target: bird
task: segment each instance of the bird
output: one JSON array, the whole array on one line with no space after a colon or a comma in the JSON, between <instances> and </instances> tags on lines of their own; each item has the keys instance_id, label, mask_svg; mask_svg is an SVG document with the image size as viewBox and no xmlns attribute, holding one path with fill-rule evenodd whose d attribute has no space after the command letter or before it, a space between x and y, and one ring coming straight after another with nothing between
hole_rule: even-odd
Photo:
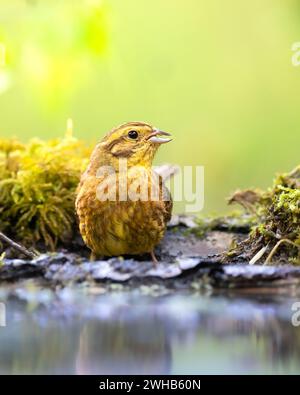
<instances>
[{"instance_id":1,"label":"bird","mask_svg":"<svg viewBox=\"0 0 300 395\"><path fill-rule=\"evenodd\" d=\"M79 230L86 245L91 251L91 259L116 256L150 254L154 265L158 263L154 250L157 245L163 238L167 224L171 218L173 204L171 195L164 182L163 176L152 169L153 160L158 149L161 145L172 141L171 135L144 122L128 122L112 129L95 147L91 155L89 163L80 180L77 190L75 206L79 222Z\"/></svg>"}]
</instances>

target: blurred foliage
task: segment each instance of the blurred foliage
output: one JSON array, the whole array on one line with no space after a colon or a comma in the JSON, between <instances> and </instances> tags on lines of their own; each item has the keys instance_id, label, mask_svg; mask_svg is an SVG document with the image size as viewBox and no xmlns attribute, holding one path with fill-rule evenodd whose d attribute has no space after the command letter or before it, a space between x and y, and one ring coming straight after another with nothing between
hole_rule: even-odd
<instances>
[{"instance_id":1,"label":"blurred foliage","mask_svg":"<svg viewBox=\"0 0 300 395\"><path fill-rule=\"evenodd\" d=\"M0 69L0 93L9 88L12 82L21 79L42 104L50 109L59 110L71 99L83 82L88 80L90 68L105 51L106 39L104 8L101 2L75 1L71 5L69 1L63 2L53 2L50 7L46 7L39 1L28 1L27 6L23 6L20 14L20 2L15 2L7 8L11 11L15 9L19 11L14 17L14 22L18 24L18 29L13 25L4 22L0 26L0 41L5 47L5 68Z\"/></svg>"},{"instance_id":2,"label":"blurred foliage","mask_svg":"<svg viewBox=\"0 0 300 395\"><path fill-rule=\"evenodd\" d=\"M40 241L52 250L56 247L57 242L68 242L74 234L74 229L77 229L74 206L75 198L75 191L79 181L80 175L87 163L90 150L81 142L68 134L64 138L47 141L43 141L39 139L33 139L25 145L16 140L0 139L0 230L6 233L28 245L35 245Z\"/></svg>"}]
</instances>

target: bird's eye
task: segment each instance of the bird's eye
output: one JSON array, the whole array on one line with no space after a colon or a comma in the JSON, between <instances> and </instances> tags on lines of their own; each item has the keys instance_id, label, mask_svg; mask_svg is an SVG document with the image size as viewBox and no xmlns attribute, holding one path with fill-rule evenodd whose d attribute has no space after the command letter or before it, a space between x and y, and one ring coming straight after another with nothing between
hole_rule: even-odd
<instances>
[{"instance_id":1,"label":"bird's eye","mask_svg":"<svg viewBox=\"0 0 300 395\"><path fill-rule=\"evenodd\" d=\"M134 140L138 138L138 132L135 130L131 130L128 132L128 136L129 138Z\"/></svg>"}]
</instances>

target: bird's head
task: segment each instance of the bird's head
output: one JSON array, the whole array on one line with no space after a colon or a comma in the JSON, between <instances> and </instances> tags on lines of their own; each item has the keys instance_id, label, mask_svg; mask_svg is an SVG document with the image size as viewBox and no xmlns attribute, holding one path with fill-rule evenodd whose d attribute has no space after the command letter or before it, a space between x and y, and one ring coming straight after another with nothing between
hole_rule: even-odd
<instances>
[{"instance_id":1,"label":"bird's head","mask_svg":"<svg viewBox=\"0 0 300 395\"><path fill-rule=\"evenodd\" d=\"M128 167L133 166L140 166L151 167L155 153L160 145L171 141L170 134L157 129L150 125L142 122L128 122L117 127L107 134L97 146L92 157L96 160L98 165L109 165L117 169L119 159L126 158Z\"/></svg>"}]
</instances>

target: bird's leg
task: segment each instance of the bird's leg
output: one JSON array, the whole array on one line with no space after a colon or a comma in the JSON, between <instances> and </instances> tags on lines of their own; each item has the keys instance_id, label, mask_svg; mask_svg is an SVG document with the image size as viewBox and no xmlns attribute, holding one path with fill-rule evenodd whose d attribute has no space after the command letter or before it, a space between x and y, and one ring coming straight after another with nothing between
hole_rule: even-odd
<instances>
[{"instance_id":1,"label":"bird's leg","mask_svg":"<svg viewBox=\"0 0 300 395\"><path fill-rule=\"evenodd\" d=\"M150 252L150 253L152 260L152 261L154 265L154 267L157 267L158 263L158 261L153 250Z\"/></svg>"},{"instance_id":2,"label":"bird's leg","mask_svg":"<svg viewBox=\"0 0 300 395\"><path fill-rule=\"evenodd\" d=\"M102 260L104 259L104 256L98 255L96 253L92 252L90 254L89 261L93 261Z\"/></svg>"}]
</instances>

